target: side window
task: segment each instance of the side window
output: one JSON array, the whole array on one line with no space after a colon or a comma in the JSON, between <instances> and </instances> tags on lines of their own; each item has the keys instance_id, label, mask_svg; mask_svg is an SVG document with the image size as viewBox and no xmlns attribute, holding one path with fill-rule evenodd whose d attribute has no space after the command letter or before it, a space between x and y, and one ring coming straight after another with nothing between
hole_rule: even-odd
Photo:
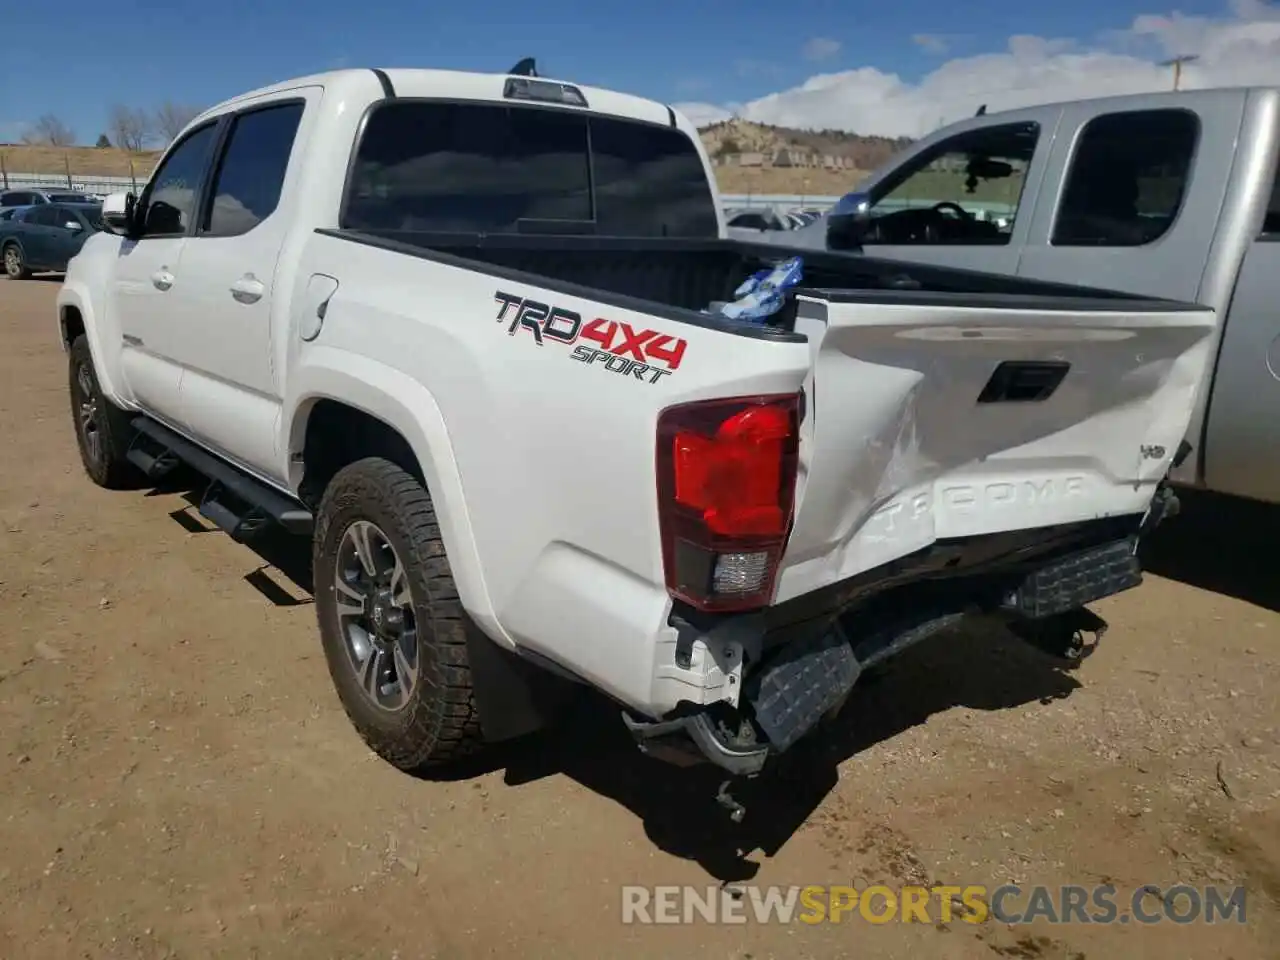
<instances>
[{"instance_id":1,"label":"side window","mask_svg":"<svg viewBox=\"0 0 1280 960\"><path fill-rule=\"evenodd\" d=\"M295 138L305 107L299 102L257 109L241 115L235 119L215 177L211 203L202 223L202 234L208 236L234 236L248 232L273 213L279 201Z\"/></svg>"},{"instance_id":2,"label":"side window","mask_svg":"<svg viewBox=\"0 0 1280 960\"><path fill-rule=\"evenodd\" d=\"M23 192L13 192L5 195L4 201L5 205L14 206L24 206L31 205L32 199L30 194Z\"/></svg>"},{"instance_id":3,"label":"side window","mask_svg":"<svg viewBox=\"0 0 1280 960\"><path fill-rule=\"evenodd\" d=\"M1262 229L1262 234L1274 237L1280 235L1280 166L1278 166L1266 212Z\"/></svg>"},{"instance_id":4,"label":"side window","mask_svg":"<svg viewBox=\"0 0 1280 960\"><path fill-rule=\"evenodd\" d=\"M342 226L353 229L516 232L523 221L591 221L592 215L586 118L582 115L533 108L483 104L427 103L407 101L379 106L368 117L348 187Z\"/></svg>"},{"instance_id":5,"label":"side window","mask_svg":"<svg viewBox=\"0 0 1280 960\"><path fill-rule=\"evenodd\" d=\"M54 226L63 229L67 229L67 224L75 222L81 229L85 225L73 208L57 206L52 208L54 215Z\"/></svg>"},{"instance_id":6,"label":"side window","mask_svg":"<svg viewBox=\"0 0 1280 960\"><path fill-rule=\"evenodd\" d=\"M144 199L144 221L141 233L145 237L180 235L186 232L193 219L203 177L207 168L217 123L210 123L191 134L168 155L153 178Z\"/></svg>"},{"instance_id":7,"label":"side window","mask_svg":"<svg viewBox=\"0 0 1280 960\"><path fill-rule=\"evenodd\" d=\"M911 244L1008 245L1040 133L1039 123L1024 122L978 128L952 137L911 161L878 188L870 212L872 220L865 238L867 243Z\"/></svg>"},{"instance_id":8,"label":"side window","mask_svg":"<svg viewBox=\"0 0 1280 960\"><path fill-rule=\"evenodd\" d=\"M29 212L26 221L34 225L47 226L54 226L58 225L58 215L56 209L46 204L35 207Z\"/></svg>"},{"instance_id":9,"label":"side window","mask_svg":"<svg viewBox=\"0 0 1280 960\"><path fill-rule=\"evenodd\" d=\"M1051 242L1058 246L1132 247L1146 245L1162 237L1174 223L1185 195L1200 131L1197 115L1183 108L1114 113L1095 117L1086 124L1079 135L1061 199Z\"/></svg>"}]
</instances>

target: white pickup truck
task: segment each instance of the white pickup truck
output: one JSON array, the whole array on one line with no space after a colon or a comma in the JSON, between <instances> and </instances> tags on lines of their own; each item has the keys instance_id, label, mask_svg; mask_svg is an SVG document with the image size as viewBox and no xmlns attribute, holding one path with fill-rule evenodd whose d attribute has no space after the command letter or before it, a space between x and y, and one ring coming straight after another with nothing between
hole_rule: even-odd
<instances>
[{"instance_id":1,"label":"white pickup truck","mask_svg":"<svg viewBox=\"0 0 1280 960\"><path fill-rule=\"evenodd\" d=\"M441 762L547 722L561 687L588 684L613 697L642 747L677 763L696 757L748 776L834 713L864 668L960 616L982 613L1018 624L1073 624L1084 604L1139 583L1135 540L1167 510L1165 478L1196 399L1214 314L1194 304L824 251L805 252L804 281L766 323L734 322L706 309L788 250L727 239L707 158L692 124L663 104L535 76L362 69L315 75L248 93L205 111L168 148L142 194L107 198L106 228L73 260L56 304L80 453L90 479L109 489L149 483L182 461L210 480L200 512L241 541L272 524L311 538L318 628L339 700L370 747L402 769Z\"/></svg>"}]
</instances>

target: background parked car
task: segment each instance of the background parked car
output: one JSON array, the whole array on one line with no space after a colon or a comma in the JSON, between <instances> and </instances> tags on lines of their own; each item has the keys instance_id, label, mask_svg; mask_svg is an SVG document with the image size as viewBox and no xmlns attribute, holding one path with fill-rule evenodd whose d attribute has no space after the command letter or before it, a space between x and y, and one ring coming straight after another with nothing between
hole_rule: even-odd
<instances>
[{"instance_id":1,"label":"background parked car","mask_svg":"<svg viewBox=\"0 0 1280 960\"><path fill-rule=\"evenodd\" d=\"M733 228L756 230L779 230L788 229L789 225L784 222L784 218L770 208L758 208L749 210L735 211L730 211L725 222L727 226Z\"/></svg>"},{"instance_id":2,"label":"background parked car","mask_svg":"<svg viewBox=\"0 0 1280 960\"><path fill-rule=\"evenodd\" d=\"M69 262L80 250L87 238L102 229L101 206L79 203L74 204L44 203L3 212L8 216L0 216L0 258L3 262L5 274L11 279L23 279L38 271L65 271Z\"/></svg>"},{"instance_id":3,"label":"background parked car","mask_svg":"<svg viewBox=\"0 0 1280 960\"><path fill-rule=\"evenodd\" d=\"M66 204L75 203L100 204L100 200L95 196L72 190L61 190L45 188L22 188L0 192L0 208L22 207L53 203Z\"/></svg>"}]
</instances>

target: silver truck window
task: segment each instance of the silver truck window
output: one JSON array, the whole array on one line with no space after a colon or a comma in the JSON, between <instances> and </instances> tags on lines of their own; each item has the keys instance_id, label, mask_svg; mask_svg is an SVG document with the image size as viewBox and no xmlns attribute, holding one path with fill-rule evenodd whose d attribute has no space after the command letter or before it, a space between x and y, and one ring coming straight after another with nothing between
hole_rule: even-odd
<instances>
[{"instance_id":1,"label":"silver truck window","mask_svg":"<svg viewBox=\"0 0 1280 960\"><path fill-rule=\"evenodd\" d=\"M1057 246L1098 246L1135 247L1156 241L1170 229L1180 211L1198 142L1200 126L1196 114L1182 108L1169 108L1106 114L1090 119L1079 134L1059 205L1051 243Z\"/></svg>"},{"instance_id":2,"label":"silver truck window","mask_svg":"<svg viewBox=\"0 0 1280 960\"><path fill-rule=\"evenodd\" d=\"M215 176L211 199L202 219L201 236L234 236L246 233L273 213L278 205L293 146L305 106L303 102L289 102L252 110L239 115L234 121Z\"/></svg>"},{"instance_id":3,"label":"silver truck window","mask_svg":"<svg viewBox=\"0 0 1280 960\"><path fill-rule=\"evenodd\" d=\"M1280 236L1280 168L1278 168L1273 182L1272 189L1264 218L1262 233L1271 237Z\"/></svg>"},{"instance_id":4,"label":"silver truck window","mask_svg":"<svg viewBox=\"0 0 1280 960\"><path fill-rule=\"evenodd\" d=\"M370 230L477 232L555 232L621 236L717 236L716 208L699 152L690 138L675 128L563 110L502 104L399 100L376 106L369 115L352 164L341 221L343 228Z\"/></svg>"},{"instance_id":5,"label":"silver truck window","mask_svg":"<svg viewBox=\"0 0 1280 960\"><path fill-rule=\"evenodd\" d=\"M1034 121L979 127L950 137L910 160L877 187L870 211L872 220L864 242L892 244L1008 245L1040 131Z\"/></svg>"}]
</instances>

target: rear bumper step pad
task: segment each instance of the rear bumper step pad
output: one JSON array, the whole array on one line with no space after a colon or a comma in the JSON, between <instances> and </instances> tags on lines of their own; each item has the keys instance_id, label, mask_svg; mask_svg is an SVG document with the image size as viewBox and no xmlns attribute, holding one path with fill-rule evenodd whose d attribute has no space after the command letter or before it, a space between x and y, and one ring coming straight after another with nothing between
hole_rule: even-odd
<instances>
[{"instance_id":1,"label":"rear bumper step pad","mask_svg":"<svg viewBox=\"0 0 1280 960\"><path fill-rule=\"evenodd\" d=\"M746 682L741 698L763 740L728 736L724 723L713 720L711 709L663 721L639 720L624 713L624 720L642 749L658 758L682 765L707 760L732 774L751 775L762 769L768 757L787 750L848 697L863 670L960 621L970 610L916 610L850 639L845 630L856 628L857 619L838 618L824 628L792 640L773 653ZM1137 537L1130 537L1060 557L1026 576L1007 593L998 613L1030 621L1044 621L1139 585L1143 577L1136 553Z\"/></svg>"},{"instance_id":2,"label":"rear bumper step pad","mask_svg":"<svg viewBox=\"0 0 1280 960\"><path fill-rule=\"evenodd\" d=\"M1137 553L1137 537L1131 538L1089 549L1063 558L1037 570L1007 595L1003 605L1004 609L1030 619L1042 619L1075 609L1140 585L1144 581Z\"/></svg>"}]
</instances>

